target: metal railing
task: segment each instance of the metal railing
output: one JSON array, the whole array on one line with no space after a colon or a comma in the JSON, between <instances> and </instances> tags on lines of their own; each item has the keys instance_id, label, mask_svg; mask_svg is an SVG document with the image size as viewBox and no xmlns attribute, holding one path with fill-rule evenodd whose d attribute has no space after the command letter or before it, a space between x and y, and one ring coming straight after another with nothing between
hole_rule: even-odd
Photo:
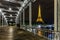
<instances>
[{"instance_id":1,"label":"metal railing","mask_svg":"<svg viewBox=\"0 0 60 40\"><path fill-rule=\"evenodd\" d=\"M23 26L20 28L28 31L34 33L35 36L36 34L49 40L60 40L60 32L58 30L58 32L53 30L45 29L39 29L30 27L24 26Z\"/></svg>"}]
</instances>

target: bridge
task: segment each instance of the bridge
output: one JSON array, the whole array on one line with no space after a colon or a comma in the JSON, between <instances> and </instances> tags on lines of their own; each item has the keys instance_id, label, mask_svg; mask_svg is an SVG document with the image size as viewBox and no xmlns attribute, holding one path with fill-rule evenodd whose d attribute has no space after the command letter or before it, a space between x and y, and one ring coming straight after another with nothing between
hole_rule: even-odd
<instances>
[{"instance_id":1,"label":"bridge","mask_svg":"<svg viewBox=\"0 0 60 40\"><path fill-rule=\"evenodd\" d=\"M40 40L40 37L42 39L41 40L46 40L47 38L37 36L37 34L35 38L35 35L33 33L26 31L17 27L16 25L17 25L18 18L20 15L20 20L21 18L21 14L22 12L24 16L24 9L28 7L26 6L29 6L29 13L30 11L29 15L30 13L29 19L30 17L29 22L30 20L29 24L31 27L31 3L35 1L36 0L31 1L33 0L0 0L0 20L1 18L0 22L0 26L1 24L0 29L0 40ZM21 19L20 21L20 26L21 24ZM23 19L23 23L24 25L24 21ZM24 17L23 18L24 20ZM21 36L22 36L22 37L21 38ZM31 38L30 39L30 37L31 37Z\"/></svg>"},{"instance_id":2,"label":"bridge","mask_svg":"<svg viewBox=\"0 0 60 40\"><path fill-rule=\"evenodd\" d=\"M30 12L31 12L31 3L32 1L31 0L12 0L10 1L10 0L2 0L0 1L0 13L2 15L2 20L5 20L6 25L16 25L17 24L18 17L21 16L22 13L24 14L23 11L25 8L27 8L27 6L30 6L30 9L29 10L30 10ZM31 22L31 13L29 13L30 14L30 22ZM21 17L20 17L20 21L21 21ZM3 21L2 21L2 25L3 25ZM31 23L30 23L31 26ZM20 24L22 24L20 23ZM34 1L33 1L34 2ZM23 18L24 19L24 18Z\"/></svg>"}]
</instances>

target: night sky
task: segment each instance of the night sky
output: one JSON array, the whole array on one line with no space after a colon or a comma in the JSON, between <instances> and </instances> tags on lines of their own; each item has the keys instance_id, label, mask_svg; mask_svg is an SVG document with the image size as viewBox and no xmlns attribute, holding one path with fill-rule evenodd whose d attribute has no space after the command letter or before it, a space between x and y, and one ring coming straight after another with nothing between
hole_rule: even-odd
<instances>
[{"instance_id":1,"label":"night sky","mask_svg":"<svg viewBox=\"0 0 60 40\"><path fill-rule=\"evenodd\" d=\"M33 24L37 22L36 21L38 16L38 7L40 4L41 8L41 14L45 25L46 24L54 24L54 0L37 0L36 2L32 3L32 22ZM26 19L25 17L26 20L24 21L28 22L29 16L28 18L29 14L27 13L29 13L28 9L30 8L28 8L24 11L26 11L26 15L25 13Z\"/></svg>"}]
</instances>

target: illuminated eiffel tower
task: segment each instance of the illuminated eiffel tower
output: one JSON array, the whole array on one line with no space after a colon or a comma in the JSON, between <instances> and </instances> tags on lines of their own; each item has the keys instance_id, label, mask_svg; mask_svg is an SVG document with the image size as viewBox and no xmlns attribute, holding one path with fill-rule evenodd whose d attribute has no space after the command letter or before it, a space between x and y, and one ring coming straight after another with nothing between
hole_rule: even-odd
<instances>
[{"instance_id":1,"label":"illuminated eiffel tower","mask_svg":"<svg viewBox=\"0 0 60 40\"><path fill-rule=\"evenodd\" d=\"M41 9L39 4L38 11L38 17L36 21L36 22L40 23L44 23L44 22L41 16Z\"/></svg>"}]
</instances>

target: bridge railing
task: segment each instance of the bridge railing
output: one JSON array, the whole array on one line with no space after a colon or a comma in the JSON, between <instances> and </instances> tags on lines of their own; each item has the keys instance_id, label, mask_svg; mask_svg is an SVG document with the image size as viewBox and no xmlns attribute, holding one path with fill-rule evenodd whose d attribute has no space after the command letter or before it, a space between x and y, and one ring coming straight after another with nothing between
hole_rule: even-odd
<instances>
[{"instance_id":1,"label":"bridge railing","mask_svg":"<svg viewBox=\"0 0 60 40\"><path fill-rule=\"evenodd\" d=\"M60 40L60 32L58 31L51 30L47 29L41 29L33 28L32 26L32 28L28 26L29 27L25 26L20 28L28 31L34 33L34 36L36 34L43 37L48 39L49 40Z\"/></svg>"}]
</instances>

